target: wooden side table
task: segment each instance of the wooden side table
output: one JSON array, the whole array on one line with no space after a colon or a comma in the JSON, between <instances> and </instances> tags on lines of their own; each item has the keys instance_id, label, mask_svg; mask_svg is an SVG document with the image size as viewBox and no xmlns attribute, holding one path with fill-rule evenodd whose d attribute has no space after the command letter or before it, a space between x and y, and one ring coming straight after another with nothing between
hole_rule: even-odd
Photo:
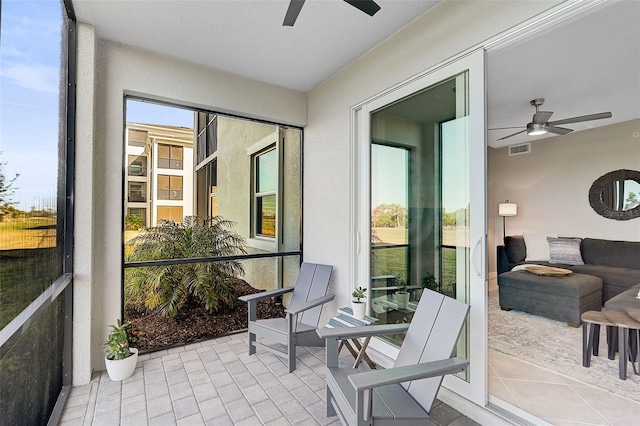
<instances>
[{"instance_id":1,"label":"wooden side table","mask_svg":"<svg viewBox=\"0 0 640 426\"><path fill-rule=\"evenodd\" d=\"M363 319L354 318L350 307L339 308L336 316L330 319L326 327L331 328L358 327L376 323L378 319L366 315ZM366 354L366 350L372 336L368 336L361 343L357 338L341 340L338 349L338 354L344 346L351 353L355 360L353 367L355 370L363 360L365 361L371 369L375 369L376 365L372 361Z\"/></svg>"}]
</instances>

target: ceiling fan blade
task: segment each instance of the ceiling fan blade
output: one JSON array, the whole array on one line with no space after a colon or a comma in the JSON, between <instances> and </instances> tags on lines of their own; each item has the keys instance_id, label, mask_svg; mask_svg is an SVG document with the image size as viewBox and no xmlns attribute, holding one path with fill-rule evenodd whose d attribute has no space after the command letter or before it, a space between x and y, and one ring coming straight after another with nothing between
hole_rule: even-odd
<instances>
[{"instance_id":1,"label":"ceiling fan blade","mask_svg":"<svg viewBox=\"0 0 640 426\"><path fill-rule=\"evenodd\" d=\"M579 116L547 123L551 126L566 124L581 122L602 119L609 118L613 117L611 112L605 112L601 113Z\"/></svg>"},{"instance_id":2,"label":"ceiling fan blade","mask_svg":"<svg viewBox=\"0 0 640 426\"><path fill-rule=\"evenodd\" d=\"M501 138L497 139L497 141L503 140L511 137L525 132L528 130L526 129L521 131L520 131L509 135Z\"/></svg>"},{"instance_id":3,"label":"ceiling fan blade","mask_svg":"<svg viewBox=\"0 0 640 426\"><path fill-rule=\"evenodd\" d=\"M343 0L347 3L355 7L370 16L374 16L380 9L380 7L375 1L371 0Z\"/></svg>"},{"instance_id":4,"label":"ceiling fan blade","mask_svg":"<svg viewBox=\"0 0 640 426\"><path fill-rule=\"evenodd\" d=\"M555 127L550 125L545 129L550 133L552 133L562 135L569 133L573 131L573 129L571 129L560 127Z\"/></svg>"},{"instance_id":5,"label":"ceiling fan blade","mask_svg":"<svg viewBox=\"0 0 640 426\"><path fill-rule=\"evenodd\" d=\"M533 124L546 124L548 120L553 114L553 112L545 111L539 111L534 114L532 121Z\"/></svg>"},{"instance_id":6,"label":"ceiling fan blade","mask_svg":"<svg viewBox=\"0 0 640 426\"><path fill-rule=\"evenodd\" d=\"M283 26L293 26L300 12L305 0L291 0L288 8L283 22Z\"/></svg>"},{"instance_id":7,"label":"ceiling fan blade","mask_svg":"<svg viewBox=\"0 0 640 426\"><path fill-rule=\"evenodd\" d=\"M524 127L522 126L515 126L511 127L507 127L493 128L486 129L491 131L494 130L499 130L516 129L521 129Z\"/></svg>"}]
</instances>

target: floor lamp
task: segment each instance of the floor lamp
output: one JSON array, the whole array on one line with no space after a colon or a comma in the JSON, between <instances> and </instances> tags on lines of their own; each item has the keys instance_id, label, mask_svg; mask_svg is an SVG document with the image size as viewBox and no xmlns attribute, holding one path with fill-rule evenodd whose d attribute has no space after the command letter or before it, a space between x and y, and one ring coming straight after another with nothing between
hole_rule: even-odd
<instances>
[{"instance_id":1,"label":"floor lamp","mask_svg":"<svg viewBox=\"0 0 640 426\"><path fill-rule=\"evenodd\" d=\"M505 202L499 204L499 214L503 219L503 243L506 237L506 223L505 218L508 216L517 216L517 204L508 202L510 201L505 199Z\"/></svg>"}]
</instances>

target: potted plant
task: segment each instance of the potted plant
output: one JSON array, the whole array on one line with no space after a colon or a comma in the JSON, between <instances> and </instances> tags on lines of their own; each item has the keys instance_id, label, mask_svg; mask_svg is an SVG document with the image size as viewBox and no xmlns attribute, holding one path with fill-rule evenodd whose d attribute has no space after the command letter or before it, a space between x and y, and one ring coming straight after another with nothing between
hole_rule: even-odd
<instances>
[{"instance_id":1,"label":"potted plant","mask_svg":"<svg viewBox=\"0 0 640 426\"><path fill-rule=\"evenodd\" d=\"M107 371L111 380L116 381L124 380L132 375L136 367L139 349L135 348L139 339L139 330L131 323L124 323L118 318L117 325L111 325L111 330L104 344L106 351L105 362Z\"/></svg>"},{"instance_id":2,"label":"potted plant","mask_svg":"<svg viewBox=\"0 0 640 426\"><path fill-rule=\"evenodd\" d=\"M397 290L395 293L396 302L398 309L407 309L410 294L407 290L407 285L405 281L400 277L398 277L397 282Z\"/></svg>"},{"instance_id":3,"label":"potted plant","mask_svg":"<svg viewBox=\"0 0 640 426\"><path fill-rule=\"evenodd\" d=\"M358 287L353 291L352 296L354 298L351 303L352 312L354 317L360 319L364 319L366 307L366 303L362 299L366 298L366 288Z\"/></svg>"},{"instance_id":4,"label":"potted plant","mask_svg":"<svg viewBox=\"0 0 640 426\"><path fill-rule=\"evenodd\" d=\"M437 280L433 274L427 273L428 274L421 278L420 285L421 283L421 289L416 290L416 300L419 300L422 295L424 289L435 291L439 291L439 284Z\"/></svg>"}]
</instances>

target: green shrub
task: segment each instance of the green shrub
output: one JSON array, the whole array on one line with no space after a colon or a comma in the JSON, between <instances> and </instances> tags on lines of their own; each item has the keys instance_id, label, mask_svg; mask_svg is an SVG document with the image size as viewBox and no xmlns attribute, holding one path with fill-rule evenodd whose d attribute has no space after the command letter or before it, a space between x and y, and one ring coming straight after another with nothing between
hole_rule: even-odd
<instances>
[{"instance_id":1,"label":"green shrub","mask_svg":"<svg viewBox=\"0 0 640 426\"><path fill-rule=\"evenodd\" d=\"M244 274L244 269L240 262L232 260L191 263L184 264L127 268L125 274L125 303L143 305L149 309L158 309L165 317L174 317L186 303L198 303L210 311L216 311L223 305L233 307L236 298L230 278ZM187 217L181 225L170 221L162 221L155 227L149 228L131 240L132 249L126 261L140 261L170 259L181 259L237 255L246 253L244 238L232 231L234 223L218 216L206 219L202 219L193 216Z\"/></svg>"},{"instance_id":2,"label":"green shrub","mask_svg":"<svg viewBox=\"0 0 640 426\"><path fill-rule=\"evenodd\" d=\"M139 216L133 215L127 215L125 218L126 229L129 230L137 230L144 227L144 222Z\"/></svg>"}]
</instances>

